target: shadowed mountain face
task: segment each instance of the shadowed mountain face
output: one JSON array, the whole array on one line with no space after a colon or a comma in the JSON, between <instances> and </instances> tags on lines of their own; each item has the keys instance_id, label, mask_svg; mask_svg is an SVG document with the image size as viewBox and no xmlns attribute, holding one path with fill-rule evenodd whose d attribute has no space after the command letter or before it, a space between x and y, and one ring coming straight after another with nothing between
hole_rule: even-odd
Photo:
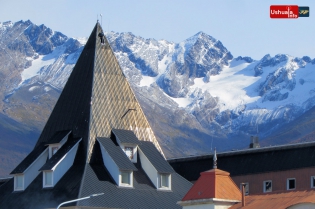
<instances>
[{"instance_id":1,"label":"shadowed mountain face","mask_svg":"<svg viewBox=\"0 0 315 209\"><path fill-rule=\"evenodd\" d=\"M314 122L311 116L315 102L315 60L305 56L301 58L280 54L273 57L266 55L260 60L254 60L249 57L233 57L220 41L202 32L195 35L179 43L174 43L163 40L146 39L129 33L117 33L111 32L106 35L123 71L136 95L148 120L166 156L170 158L208 153L215 147L220 151L248 147L250 136L258 133L264 146L294 142L313 140ZM33 147L55 104L87 40L70 38L43 25L38 26L29 21L20 21L15 23L9 22L0 23L0 123L1 135L0 158L3 170L0 176L6 175Z\"/></svg>"}]
</instances>

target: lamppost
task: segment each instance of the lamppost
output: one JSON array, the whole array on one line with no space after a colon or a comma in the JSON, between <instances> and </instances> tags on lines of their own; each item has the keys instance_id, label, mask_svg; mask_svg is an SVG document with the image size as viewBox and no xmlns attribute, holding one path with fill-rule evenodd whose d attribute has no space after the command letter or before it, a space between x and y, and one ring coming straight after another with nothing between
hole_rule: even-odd
<instances>
[{"instance_id":1,"label":"lamppost","mask_svg":"<svg viewBox=\"0 0 315 209\"><path fill-rule=\"evenodd\" d=\"M79 201L91 198L91 197L95 197L100 195L104 195L104 193L100 193L98 194L93 194L89 196L84 197L72 200L64 202L59 205L58 205L56 209L58 209L63 205L70 203Z\"/></svg>"}]
</instances>

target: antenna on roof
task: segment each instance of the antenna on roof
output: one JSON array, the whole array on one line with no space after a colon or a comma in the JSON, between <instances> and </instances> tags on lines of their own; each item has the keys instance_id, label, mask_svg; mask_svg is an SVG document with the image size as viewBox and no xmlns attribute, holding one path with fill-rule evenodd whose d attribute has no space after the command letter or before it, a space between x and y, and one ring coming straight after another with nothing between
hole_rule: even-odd
<instances>
[{"instance_id":1,"label":"antenna on roof","mask_svg":"<svg viewBox=\"0 0 315 209\"><path fill-rule=\"evenodd\" d=\"M97 22L99 22L98 15L97 13Z\"/></svg>"},{"instance_id":2,"label":"antenna on roof","mask_svg":"<svg viewBox=\"0 0 315 209\"><path fill-rule=\"evenodd\" d=\"M100 14L101 20L101 28L102 26L102 14Z\"/></svg>"}]
</instances>

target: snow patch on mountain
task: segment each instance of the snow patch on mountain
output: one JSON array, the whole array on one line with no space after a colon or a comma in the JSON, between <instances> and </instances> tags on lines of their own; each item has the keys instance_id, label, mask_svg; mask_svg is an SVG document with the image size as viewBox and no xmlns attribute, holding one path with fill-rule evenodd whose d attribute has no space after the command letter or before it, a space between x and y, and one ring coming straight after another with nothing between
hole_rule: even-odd
<instances>
[{"instance_id":1,"label":"snow patch on mountain","mask_svg":"<svg viewBox=\"0 0 315 209\"><path fill-rule=\"evenodd\" d=\"M21 74L22 79L19 85L19 86L29 79L37 75L42 67L50 65L54 63L55 61L55 59L47 59L46 56L41 55L38 59L32 61L32 66L28 68L24 69L24 70Z\"/></svg>"},{"instance_id":2,"label":"snow patch on mountain","mask_svg":"<svg viewBox=\"0 0 315 209\"><path fill-rule=\"evenodd\" d=\"M205 83L203 78L194 78L194 85L190 87L193 89L198 88L202 89L203 92L207 91L214 97L219 97L220 111L223 111L229 109L231 110L237 108L241 104L245 104L253 102L258 100L260 96L250 96L248 95L254 92L248 92L244 89L251 85L259 80L259 78L253 76L250 66L254 65L243 61L238 61L232 60L229 67L224 67L222 71L219 75L211 76L209 82Z\"/></svg>"}]
</instances>

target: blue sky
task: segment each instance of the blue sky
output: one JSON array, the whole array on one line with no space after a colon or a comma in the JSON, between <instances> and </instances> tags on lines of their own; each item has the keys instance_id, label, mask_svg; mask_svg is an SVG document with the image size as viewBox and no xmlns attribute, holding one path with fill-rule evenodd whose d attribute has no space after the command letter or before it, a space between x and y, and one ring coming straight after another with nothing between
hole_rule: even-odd
<instances>
[{"instance_id":1,"label":"blue sky","mask_svg":"<svg viewBox=\"0 0 315 209\"><path fill-rule=\"evenodd\" d=\"M201 31L206 33L221 41L226 48L235 56L250 56L256 59L260 59L266 54L276 55L282 53L300 57L305 55L315 58L315 12L313 16L311 11L315 10L315 1L311 0L285 0L262 1L244 0L169 0L87 0L56 0L52 1L42 0L0 0L0 22L8 21L30 20L36 24L44 24L54 30L59 31L70 37L88 37L96 22L97 14L103 14L103 27L105 31L130 32L145 38L164 39L178 43ZM290 4L310 7L310 17L294 19L269 19L269 5L284 5Z\"/></svg>"}]
</instances>

